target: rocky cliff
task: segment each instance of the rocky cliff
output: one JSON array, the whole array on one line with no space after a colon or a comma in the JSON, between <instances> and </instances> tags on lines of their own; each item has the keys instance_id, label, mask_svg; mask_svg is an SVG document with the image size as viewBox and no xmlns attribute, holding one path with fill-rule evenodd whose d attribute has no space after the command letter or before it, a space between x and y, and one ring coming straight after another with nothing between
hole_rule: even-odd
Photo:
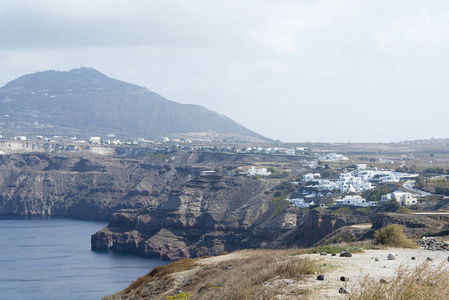
<instances>
[{"instance_id":1,"label":"rocky cliff","mask_svg":"<svg viewBox=\"0 0 449 300\"><path fill-rule=\"evenodd\" d=\"M0 215L17 216L47 216L70 217L89 219L109 220L111 215L121 209L147 207L169 184L174 186L187 180L193 169L167 163L164 159L154 158L149 163L125 157L105 157L98 155L89 155L85 153L81 156L70 154L29 153L25 154L10 154L0 155Z\"/></svg>"},{"instance_id":2,"label":"rocky cliff","mask_svg":"<svg viewBox=\"0 0 449 300\"><path fill-rule=\"evenodd\" d=\"M92 235L92 249L121 251L138 253L143 256L173 259L206 255L216 255L223 251L251 248L283 248L295 246L310 246L340 227L369 221L367 216L361 218L338 216L322 213L318 210L300 209L280 201L273 201L273 195L270 191L276 188L277 181L231 176L198 177L166 195L160 196L149 206L141 210L127 210L114 214L108 227Z\"/></svg>"},{"instance_id":3,"label":"rocky cliff","mask_svg":"<svg viewBox=\"0 0 449 300\"><path fill-rule=\"evenodd\" d=\"M92 249L103 249L138 253L143 256L153 256L174 259L212 254L246 248L283 248L293 246L309 246L340 227L367 221L362 218L353 218L345 216L336 216L318 210L298 209L276 195L281 194L287 195L291 187L284 179L236 176L231 172L239 167L270 159L273 163L287 165L296 163L291 157L178 151L159 153L143 148L134 147L110 149L106 151L68 151L63 147L58 148L50 147L51 152L31 152L19 154L0 154L0 216L46 216L69 217L85 219L110 220L110 226L92 235ZM229 170L221 175L201 176L199 171L217 167Z\"/></svg>"}]
</instances>

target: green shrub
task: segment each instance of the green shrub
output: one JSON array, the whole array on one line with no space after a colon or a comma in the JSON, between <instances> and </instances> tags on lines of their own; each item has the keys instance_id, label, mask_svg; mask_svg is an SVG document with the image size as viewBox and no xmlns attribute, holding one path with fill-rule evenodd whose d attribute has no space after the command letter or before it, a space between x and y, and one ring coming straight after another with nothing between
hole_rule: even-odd
<instances>
[{"instance_id":1,"label":"green shrub","mask_svg":"<svg viewBox=\"0 0 449 300\"><path fill-rule=\"evenodd\" d=\"M166 299L169 300L186 299L188 299L191 295L191 293L187 293L181 292L183 293L180 293L174 296L166 296Z\"/></svg>"},{"instance_id":2,"label":"green shrub","mask_svg":"<svg viewBox=\"0 0 449 300\"><path fill-rule=\"evenodd\" d=\"M396 213L403 214L411 214L411 212L408 208L404 207L400 207L396 212Z\"/></svg>"},{"instance_id":3,"label":"green shrub","mask_svg":"<svg viewBox=\"0 0 449 300\"><path fill-rule=\"evenodd\" d=\"M375 232L375 239L378 244L394 247L407 248L418 248L418 245L406 236L403 231L403 225L395 224L390 224L380 229Z\"/></svg>"}]
</instances>

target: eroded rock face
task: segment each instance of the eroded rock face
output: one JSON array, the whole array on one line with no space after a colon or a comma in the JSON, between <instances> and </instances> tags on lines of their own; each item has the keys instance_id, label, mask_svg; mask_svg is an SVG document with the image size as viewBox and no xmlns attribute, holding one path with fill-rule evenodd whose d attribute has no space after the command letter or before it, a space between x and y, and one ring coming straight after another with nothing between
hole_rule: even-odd
<instances>
[{"instance_id":1,"label":"eroded rock face","mask_svg":"<svg viewBox=\"0 0 449 300\"><path fill-rule=\"evenodd\" d=\"M155 160L150 163L137 160L133 160L122 157L104 157L96 155L84 157L72 155L61 156L44 153L16 154L0 155L0 215L17 216L59 216L86 219L108 220L111 215L121 209L142 208L149 206L154 199L162 193L167 183L177 184L188 180L191 169L168 164L162 160Z\"/></svg>"},{"instance_id":2,"label":"eroded rock face","mask_svg":"<svg viewBox=\"0 0 449 300\"><path fill-rule=\"evenodd\" d=\"M273 203L273 198L263 192L271 189L276 185L276 181L261 179L232 176L210 176L206 177L197 177L179 188L171 191L168 195L162 195L154 201L160 204L136 213L123 212L115 215L108 227L92 235L92 249L120 250L127 245L118 245L129 241L123 236L135 231L139 233L137 251L141 256L160 257L168 259L175 259L205 255L215 255L223 251L230 251L246 248L282 248L294 246L310 246L337 229L344 226L358 223L356 219L340 217L328 214L322 214L317 210L299 209L288 204L282 211L275 209L280 203ZM120 218L124 220L120 223L115 222ZM366 222L366 218L362 218L359 222Z\"/></svg>"},{"instance_id":3,"label":"eroded rock face","mask_svg":"<svg viewBox=\"0 0 449 300\"><path fill-rule=\"evenodd\" d=\"M225 250L229 251L251 245L255 241L252 233L261 223L263 214L268 214L273 207L271 198L262 192L272 189L276 183L270 180L256 179L234 176L211 176L203 177L199 176L189 182L178 189L174 189L168 195L162 195L155 200L157 206L149 207L135 214L125 212L114 215L109 226L92 236L92 249L102 249L115 250L124 247L118 244L122 242L127 243L123 236L134 230L138 230L140 238L137 252L144 256L161 256L165 258L172 259L208 254L215 254ZM296 215L286 214L281 217L274 218L274 222L266 225L274 231L280 232L286 231L296 226ZM260 244L263 239L257 238L256 244ZM117 219L123 219L118 227ZM134 219L131 226L129 218ZM268 236L263 240L269 240Z\"/></svg>"}]
</instances>

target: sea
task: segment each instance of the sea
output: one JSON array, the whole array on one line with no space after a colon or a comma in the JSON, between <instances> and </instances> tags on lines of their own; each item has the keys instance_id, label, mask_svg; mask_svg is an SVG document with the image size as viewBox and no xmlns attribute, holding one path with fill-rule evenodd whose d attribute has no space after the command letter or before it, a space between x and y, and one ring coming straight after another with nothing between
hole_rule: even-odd
<instances>
[{"instance_id":1,"label":"sea","mask_svg":"<svg viewBox=\"0 0 449 300\"><path fill-rule=\"evenodd\" d=\"M106 226L106 222L86 221L60 218L42 219L32 219L0 218L0 299L90 299L100 299L123 289L138 277L146 274L156 266L169 263L158 259L143 258L135 255L102 251L92 251L90 247L90 239L92 234Z\"/></svg>"}]
</instances>

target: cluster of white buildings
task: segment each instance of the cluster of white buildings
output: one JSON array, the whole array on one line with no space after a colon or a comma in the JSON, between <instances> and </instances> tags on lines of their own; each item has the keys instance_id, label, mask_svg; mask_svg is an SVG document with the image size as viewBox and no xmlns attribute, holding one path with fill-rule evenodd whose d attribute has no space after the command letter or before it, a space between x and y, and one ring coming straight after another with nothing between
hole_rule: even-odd
<instances>
[{"instance_id":1,"label":"cluster of white buildings","mask_svg":"<svg viewBox=\"0 0 449 300\"><path fill-rule=\"evenodd\" d=\"M320 179L320 173L308 173L304 175L301 181L304 182L314 182L317 184L312 186L319 191L328 190L337 190L341 193L350 193L348 192L359 193L373 188L373 187L371 182L382 183L394 183L403 180L413 179L415 177L419 174L410 174L386 170L368 170L362 168L355 172L351 173L341 173L336 181L328 179Z\"/></svg>"},{"instance_id":2,"label":"cluster of white buildings","mask_svg":"<svg viewBox=\"0 0 449 300\"><path fill-rule=\"evenodd\" d=\"M418 174L411 174L405 173L386 170L371 170L363 169L357 171L357 177L359 177L365 180L382 183L391 183L398 182L402 180L407 180L412 179L418 176Z\"/></svg>"},{"instance_id":3,"label":"cluster of white buildings","mask_svg":"<svg viewBox=\"0 0 449 300\"><path fill-rule=\"evenodd\" d=\"M372 189L371 183L359 177L354 176L350 173L341 173L338 180L334 181L327 179L320 179L319 173L308 173L303 176L302 181L305 182L314 182L318 183L312 187L319 191L328 190L332 190L337 189L340 193L357 192L362 192L366 190Z\"/></svg>"}]
</instances>

